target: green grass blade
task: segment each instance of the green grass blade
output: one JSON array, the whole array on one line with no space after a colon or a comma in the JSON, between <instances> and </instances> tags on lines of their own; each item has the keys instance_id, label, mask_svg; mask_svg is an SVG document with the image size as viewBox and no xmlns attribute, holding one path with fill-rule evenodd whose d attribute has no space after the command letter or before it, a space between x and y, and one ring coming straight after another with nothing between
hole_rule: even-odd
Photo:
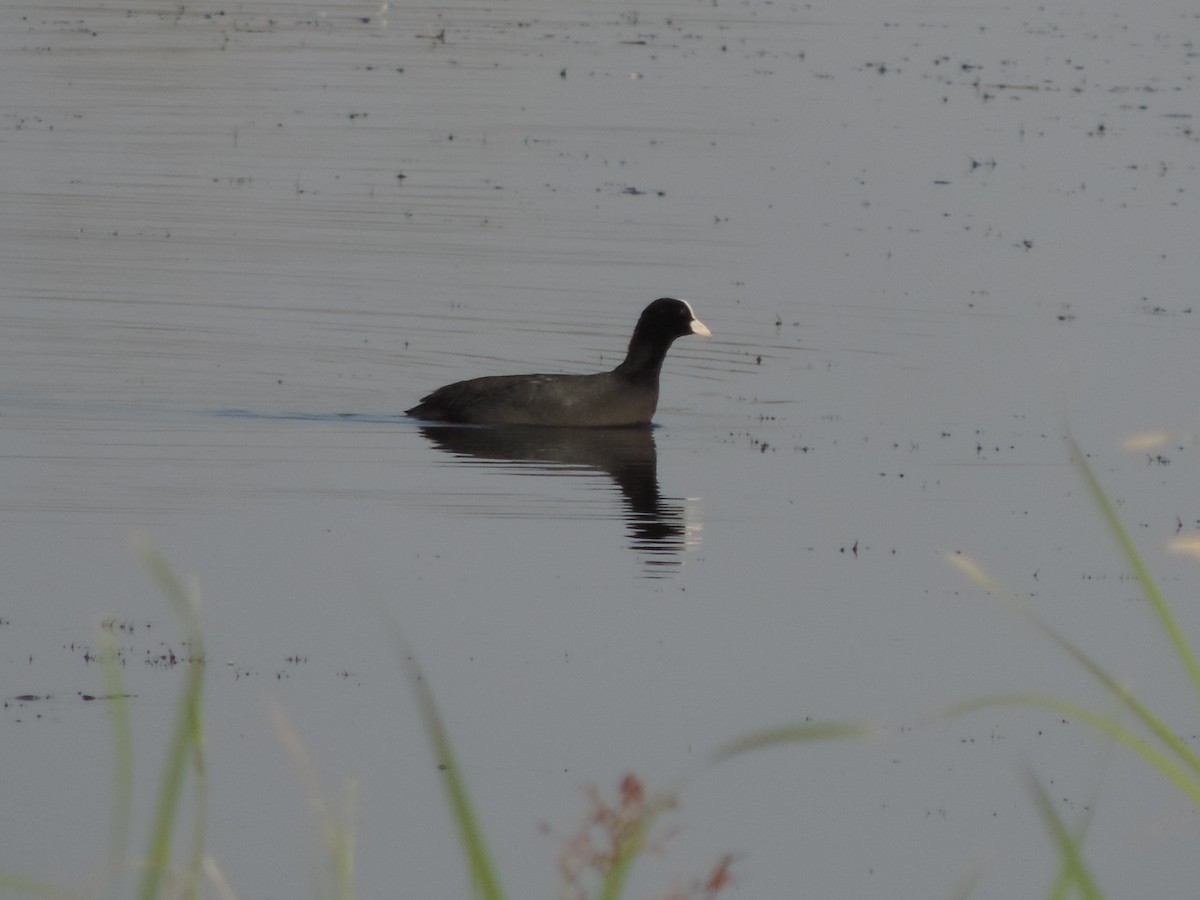
<instances>
[{"instance_id":1,"label":"green grass blade","mask_svg":"<svg viewBox=\"0 0 1200 900\"><path fill-rule=\"evenodd\" d=\"M485 900L503 900L504 893L486 844L484 833L475 815L461 771L452 749L450 738L424 674L395 621L385 614L385 621L394 649L417 700L419 712L436 761L441 772L448 805L457 829L459 842L465 857L475 894Z\"/></svg>"},{"instance_id":2,"label":"green grass blade","mask_svg":"<svg viewBox=\"0 0 1200 900\"><path fill-rule=\"evenodd\" d=\"M330 860L333 881L330 896L335 900L354 900L354 834L353 827L355 800L355 791L353 783L348 784L344 810L340 814L331 809L321 790L314 765L278 701L269 703L269 714L278 734L292 757L311 809L320 826Z\"/></svg>"},{"instance_id":3,"label":"green grass blade","mask_svg":"<svg viewBox=\"0 0 1200 900\"><path fill-rule=\"evenodd\" d=\"M108 698L115 766L114 777L114 791L110 843L110 855L106 877L108 888L104 893L111 896L128 857L132 810L133 776L133 743L129 707L121 674L121 661L118 656L118 644L111 632L103 632L102 637L102 667L105 692Z\"/></svg>"},{"instance_id":4,"label":"green grass blade","mask_svg":"<svg viewBox=\"0 0 1200 900\"><path fill-rule=\"evenodd\" d=\"M617 832L611 833L613 838L612 857L603 875L597 900L616 900L623 895L634 864L650 845L650 834L660 816L677 805L676 796L672 791L646 800L637 812L627 817Z\"/></svg>"},{"instance_id":5,"label":"green grass blade","mask_svg":"<svg viewBox=\"0 0 1200 900\"><path fill-rule=\"evenodd\" d=\"M616 900L623 894L634 864L645 849L649 832L661 811L650 810L645 813L623 837L615 849L614 856L603 878L597 900Z\"/></svg>"},{"instance_id":6,"label":"green grass blade","mask_svg":"<svg viewBox=\"0 0 1200 900\"><path fill-rule=\"evenodd\" d=\"M1108 527L1116 539L1124 556L1134 571L1145 593L1174 647L1176 654L1187 670L1195 692L1200 698L1200 667L1185 635L1173 616L1169 605L1161 593L1129 534L1083 453L1073 438L1068 436L1071 457L1072 461L1080 472L1094 501L1100 509Z\"/></svg>"},{"instance_id":7,"label":"green grass blade","mask_svg":"<svg viewBox=\"0 0 1200 900\"><path fill-rule=\"evenodd\" d=\"M1097 773L1094 788L1095 793L1083 806L1079 822L1074 830L1074 837L1077 844L1082 847L1090 830L1094 814L1099 807L1101 789L1106 779L1105 774L1114 755L1118 742L1110 739L1105 745L1101 766ZM1065 862L1060 865L1060 870L1049 896L1050 900L1066 900L1070 895L1074 883L1071 872Z\"/></svg>"},{"instance_id":8,"label":"green grass blade","mask_svg":"<svg viewBox=\"0 0 1200 900\"><path fill-rule=\"evenodd\" d=\"M458 828L460 842L466 855L474 887L478 895L489 900L502 900L503 893L488 852L483 832L474 813L466 786L446 729L430 689L414 658L410 654L405 665L409 672L409 680L417 696L422 719L443 776L443 782L452 814Z\"/></svg>"},{"instance_id":9,"label":"green grass blade","mask_svg":"<svg viewBox=\"0 0 1200 900\"><path fill-rule=\"evenodd\" d=\"M186 589L178 580L162 556L143 541L140 549L143 560L160 589L184 623L191 661L187 662L187 676L160 783L147 856L138 894L140 900L153 900L161 894L163 880L170 869L172 837L188 764L193 765L202 794L204 771L201 751L203 740L201 709L204 664L203 645L195 593ZM185 894L194 895L197 890L203 853L203 797L198 795L196 833L190 877Z\"/></svg>"},{"instance_id":10,"label":"green grass blade","mask_svg":"<svg viewBox=\"0 0 1200 900\"><path fill-rule=\"evenodd\" d=\"M1027 774L1027 782L1044 823L1056 842L1063 865L1071 882L1078 888L1081 895L1087 900L1102 900L1102 895L1095 880L1083 859L1082 850L1079 843L1062 821L1055 808L1052 800L1043 786L1030 770Z\"/></svg>"},{"instance_id":11,"label":"green grass blade","mask_svg":"<svg viewBox=\"0 0 1200 900\"><path fill-rule=\"evenodd\" d=\"M866 723L828 721L824 722L810 722L774 727L753 732L720 747L713 756L713 763L719 763L748 752L778 745L805 742L864 738L878 736L883 729Z\"/></svg>"},{"instance_id":12,"label":"green grass blade","mask_svg":"<svg viewBox=\"0 0 1200 900\"><path fill-rule=\"evenodd\" d=\"M943 717L957 717L985 708L997 706L1029 706L1050 709L1065 718L1080 720L1128 747L1157 769L1190 797L1194 803L1200 804L1200 780L1157 747L1123 725L1114 717L1101 714L1080 705L1051 696L1032 694L1007 694L979 698L955 705L943 713Z\"/></svg>"},{"instance_id":13,"label":"green grass blade","mask_svg":"<svg viewBox=\"0 0 1200 900\"><path fill-rule=\"evenodd\" d=\"M1200 776L1200 756L1132 693L1082 650L1034 612L1028 605L999 585L975 563L967 557L955 555L948 560L984 589L1008 601L1009 605L1025 620L1052 640L1095 678L1138 718L1198 776Z\"/></svg>"},{"instance_id":14,"label":"green grass blade","mask_svg":"<svg viewBox=\"0 0 1200 900\"><path fill-rule=\"evenodd\" d=\"M649 823L639 822L635 828L622 840L617 848L613 859L603 878L597 900L615 900L622 895L633 866L645 846Z\"/></svg>"},{"instance_id":15,"label":"green grass blade","mask_svg":"<svg viewBox=\"0 0 1200 900\"><path fill-rule=\"evenodd\" d=\"M1079 648L1047 623L1034 616L1034 623L1102 684L1188 766L1196 776L1200 776L1200 757L1154 713L1147 707L1124 685L1119 682Z\"/></svg>"},{"instance_id":16,"label":"green grass blade","mask_svg":"<svg viewBox=\"0 0 1200 900\"><path fill-rule=\"evenodd\" d=\"M203 727L200 690L202 681L203 663L189 663L190 669L196 670L197 674L194 699L188 705L193 710L192 721L189 725L189 759L191 763L195 788L194 801L192 856L188 876L188 892L192 897L197 896L204 864L208 797L207 786L207 773L203 743Z\"/></svg>"}]
</instances>

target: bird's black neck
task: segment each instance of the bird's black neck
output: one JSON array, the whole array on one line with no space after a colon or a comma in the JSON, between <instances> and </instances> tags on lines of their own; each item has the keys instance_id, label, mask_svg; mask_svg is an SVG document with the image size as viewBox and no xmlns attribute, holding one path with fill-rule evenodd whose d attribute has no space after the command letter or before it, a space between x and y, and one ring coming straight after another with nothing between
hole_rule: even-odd
<instances>
[{"instance_id":1,"label":"bird's black neck","mask_svg":"<svg viewBox=\"0 0 1200 900\"><path fill-rule=\"evenodd\" d=\"M615 373L631 381L643 383L657 384L662 365L670 345L669 342L655 341L635 332L629 346L626 358L616 369Z\"/></svg>"}]
</instances>

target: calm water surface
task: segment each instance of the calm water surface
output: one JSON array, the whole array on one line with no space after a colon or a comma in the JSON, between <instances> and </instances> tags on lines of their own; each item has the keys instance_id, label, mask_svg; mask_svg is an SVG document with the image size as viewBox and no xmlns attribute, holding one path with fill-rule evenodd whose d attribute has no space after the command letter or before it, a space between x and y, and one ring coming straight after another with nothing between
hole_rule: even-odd
<instances>
[{"instance_id":1,"label":"calm water surface","mask_svg":"<svg viewBox=\"0 0 1200 900\"><path fill-rule=\"evenodd\" d=\"M676 838L638 870L634 896L652 895L738 851L736 896L947 896L976 873L975 897L1038 896L1056 869L1022 774L1031 765L1070 822L1094 810L1087 855L1112 896L1190 896L1195 880L1196 809L1080 724L1021 709L936 720L948 704L993 692L1040 691L1112 708L1078 667L946 565L946 554L966 552L1175 721L1190 723L1194 704L1145 605L1067 462L1067 428L1085 445L1168 593L1182 604L1195 593L1195 561L1167 554L1168 541L1200 530L1196 491L1197 13L1189 3L964 6L919 4L653 3L625 10L595 3L403 6L256 3L165 7L136 1L114 7L9 3L0 14L0 234L0 528L4 579L0 613L1 869L87 884L103 863L112 798L108 719L96 657L104 626L119 640L137 734L136 836L144 835L188 648L129 545L143 531L204 593L210 849L240 897L310 896L320 875L317 828L269 709L285 710L334 798L357 783L358 890L441 898L468 894L430 752L380 619L395 616L428 671L511 896L554 896L556 840L584 815L583 785L612 790L626 771L663 790L689 775ZM522 371L591 371L616 365L641 307L661 294L688 297L716 337L678 341L667 360L655 430L591 436L424 428L399 414L429 389L458 378ZM748 730L805 718L863 718L886 726L883 740L779 749L707 769L712 750ZM1126 439L1152 430L1165 437L1127 450Z\"/></svg>"}]
</instances>

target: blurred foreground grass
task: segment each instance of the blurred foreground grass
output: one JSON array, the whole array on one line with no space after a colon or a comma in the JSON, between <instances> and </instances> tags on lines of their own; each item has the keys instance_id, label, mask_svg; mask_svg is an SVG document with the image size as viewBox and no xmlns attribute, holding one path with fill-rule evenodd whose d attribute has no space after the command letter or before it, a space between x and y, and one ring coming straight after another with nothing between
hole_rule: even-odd
<instances>
[{"instance_id":1,"label":"blurred foreground grass","mask_svg":"<svg viewBox=\"0 0 1200 900\"><path fill-rule=\"evenodd\" d=\"M238 896L205 846L207 780L203 720L204 646L197 587L181 582L158 551L143 539L137 546L139 556L183 626L190 654L156 793L154 813L143 856L130 864L133 754L131 715L116 651L101 654L115 756L115 794L102 882L85 891L60 887L42 879L0 871L0 891L44 898L120 897L122 883L136 872L138 899L211 896L232 900ZM1116 712L1092 709L1049 694L998 694L966 701L944 712L945 717L966 715L988 707L1042 707L1085 723L1142 758L1200 806L1200 759L1164 718L1154 712L1093 659L965 556L955 554L949 560L984 591L1002 598L1103 685L1115 702ZM625 895L632 866L664 838L654 833L660 819L674 810L682 787L650 795L635 774L623 777L614 804L593 787L587 791L587 808L579 829L563 837L558 867L561 900L616 900ZM431 687L395 621L384 616L394 654L414 695L439 773L475 896L484 900L503 900L503 887ZM277 706L271 713L282 743L294 760L326 848L328 880L314 895L349 900L356 896L354 877L353 790L342 809L336 811L321 795L301 741ZM1136 576L1199 700L1200 671L1190 644L1082 452L1071 442L1072 458L1124 559ZM1103 896L1083 855L1092 809L1074 824L1063 822L1036 773L1028 771L1027 786L1061 865L1048 897ZM709 759L713 765L772 746L870 737L881 730L868 723L850 721L787 723L750 733L718 748ZM674 884L664 900L711 900L731 886L736 854L726 853L705 876ZM180 811L185 806L193 811L188 847L177 847ZM979 878L967 878L951 896L968 897ZM115 651L115 638L107 632L105 651Z\"/></svg>"}]
</instances>

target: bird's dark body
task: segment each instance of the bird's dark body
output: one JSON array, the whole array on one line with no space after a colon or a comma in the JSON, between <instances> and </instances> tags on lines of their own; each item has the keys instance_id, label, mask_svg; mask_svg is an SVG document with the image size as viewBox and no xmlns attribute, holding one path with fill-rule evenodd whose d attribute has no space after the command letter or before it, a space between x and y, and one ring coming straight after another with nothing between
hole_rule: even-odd
<instances>
[{"instance_id":1,"label":"bird's dark body","mask_svg":"<svg viewBox=\"0 0 1200 900\"><path fill-rule=\"evenodd\" d=\"M660 367L673 340L687 334L711 335L708 328L696 318L687 302L663 298L646 307L633 333L625 360L612 371L584 375L546 374L487 376L446 385L425 396L418 405L408 410L406 414L431 422L579 427L601 427L649 425L658 405Z\"/></svg>"}]
</instances>

